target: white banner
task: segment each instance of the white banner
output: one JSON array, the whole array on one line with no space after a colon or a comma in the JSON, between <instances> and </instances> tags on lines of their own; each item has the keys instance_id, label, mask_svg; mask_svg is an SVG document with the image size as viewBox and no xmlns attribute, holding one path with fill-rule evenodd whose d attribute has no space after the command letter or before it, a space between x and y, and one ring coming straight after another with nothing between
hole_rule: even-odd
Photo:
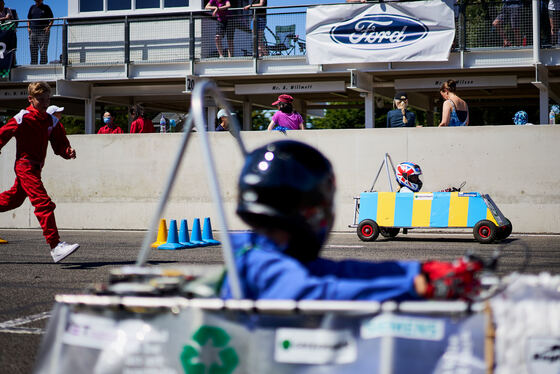
<instances>
[{"instance_id":1,"label":"white banner","mask_svg":"<svg viewBox=\"0 0 560 374\"><path fill-rule=\"evenodd\" d=\"M455 35L455 24L453 10L441 0L424 1L401 3L396 2L373 4L350 4L310 7L307 12L306 29L308 63L314 64L424 61L447 61Z\"/></svg>"}]
</instances>

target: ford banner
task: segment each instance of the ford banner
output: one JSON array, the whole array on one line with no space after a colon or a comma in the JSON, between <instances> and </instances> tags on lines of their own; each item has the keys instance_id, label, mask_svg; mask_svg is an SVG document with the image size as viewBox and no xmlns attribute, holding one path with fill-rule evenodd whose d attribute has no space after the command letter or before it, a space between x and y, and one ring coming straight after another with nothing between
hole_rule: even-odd
<instances>
[{"instance_id":1,"label":"ford banner","mask_svg":"<svg viewBox=\"0 0 560 374\"><path fill-rule=\"evenodd\" d=\"M447 61L455 35L455 23L453 10L444 2L440 0L413 2L389 2L373 4L347 4L311 7L307 12L306 28L307 38L307 57L310 64L427 61Z\"/></svg>"}]
</instances>

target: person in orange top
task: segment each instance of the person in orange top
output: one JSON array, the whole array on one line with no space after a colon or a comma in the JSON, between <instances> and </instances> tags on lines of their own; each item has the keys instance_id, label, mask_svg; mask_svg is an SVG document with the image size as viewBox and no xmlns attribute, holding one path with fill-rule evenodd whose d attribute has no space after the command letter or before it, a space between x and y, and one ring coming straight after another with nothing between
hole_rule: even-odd
<instances>
[{"instance_id":1,"label":"person in orange top","mask_svg":"<svg viewBox=\"0 0 560 374\"><path fill-rule=\"evenodd\" d=\"M45 160L49 140L55 154L65 159L76 159L76 151L71 147L64 128L58 119L47 112L50 102L51 89L46 82L35 82L28 85L28 100L31 104L26 109L21 111L0 128L0 149L7 144L13 136L16 140L16 159L14 168L16 176L15 182L12 188L0 194L0 212L4 212L20 207L28 196L35 209L35 214L43 230L43 234L51 249L51 255L55 263L60 261L71 254L79 248L79 244L69 244L60 240L54 214L55 205L48 195L41 179L41 173Z\"/></svg>"},{"instance_id":2,"label":"person in orange top","mask_svg":"<svg viewBox=\"0 0 560 374\"><path fill-rule=\"evenodd\" d=\"M114 118L111 112L108 111L104 113L103 120L105 124L105 126L101 127L98 132L97 134L122 134L123 130L118 126L114 124Z\"/></svg>"},{"instance_id":3,"label":"person in orange top","mask_svg":"<svg viewBox=\"0 0 560 374\"><path fill-rule=\"evenodd\" d=\"M155 132L155 130L152 122L150 118L145 118L144 114L144 110L142 106L138 105L134 105L130 110L130 114L133 119L131 126L130 133L151 133Z\"/></svg>"}]
</instances>

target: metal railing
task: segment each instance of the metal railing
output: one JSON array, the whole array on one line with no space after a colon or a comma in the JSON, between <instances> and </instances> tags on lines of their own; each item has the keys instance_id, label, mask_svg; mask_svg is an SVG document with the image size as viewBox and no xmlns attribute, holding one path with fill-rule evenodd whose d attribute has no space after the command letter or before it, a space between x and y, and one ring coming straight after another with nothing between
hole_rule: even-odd
<instances>
[{"instance_id":1,"label":"metal railing","mask_svg":"<svg viewBox=\"0 0 560 374\"><path fill-rule=\"evenodd\" d=\"M42 63L67 66L78 65L186 62L223 58L244 59L282 59L306 55L306 43L305 26L306 6L285 7L253 8L249 10L231 9L227 26L223 27L206 11L157 16L126 16L98 18L55 18L48 39L48 59ZM454 6L456 22L456 36L452 51L513 48L530 48L533 44L532 12L531 3L521 2L508 6L501 1L473 3L462 0ZM16 65L29 65L35 62L27 28L27 20L19 20L16 31L18 43L16 57ZM541 46L550 47L550 27L541 30ZM546 9L541 9L540 19L543 23L547 21Z\"/></svg>"}]
</instances>

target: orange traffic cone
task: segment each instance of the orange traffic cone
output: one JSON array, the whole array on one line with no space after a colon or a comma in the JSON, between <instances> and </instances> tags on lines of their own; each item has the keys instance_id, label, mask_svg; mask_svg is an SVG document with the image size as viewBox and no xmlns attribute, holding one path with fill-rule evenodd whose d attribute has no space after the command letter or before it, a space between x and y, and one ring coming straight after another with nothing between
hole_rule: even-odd
<instances>
[{"instance_id":1,"label":"orange traffic cone","mask_svg":"<svg viewBox=\"0 0 560 374\"><path fill-rule=\"evenodd\" d=\"M151 248L156 248L163 244L167 243L167 233L168 233L166 221L165 219L160 219L157 238L155 242L151 244Z\"/></svg>"},{"instance_id":2,"label":"orange traffic cone","mask_svg":"<svg viewBox=\"0 0 560 374\"><path fill-rule=\"evenodd\" d=\"M0 239L0 244L6 244L9 243L5 240L1 238Z\"/></svg>"}]
</instances>

